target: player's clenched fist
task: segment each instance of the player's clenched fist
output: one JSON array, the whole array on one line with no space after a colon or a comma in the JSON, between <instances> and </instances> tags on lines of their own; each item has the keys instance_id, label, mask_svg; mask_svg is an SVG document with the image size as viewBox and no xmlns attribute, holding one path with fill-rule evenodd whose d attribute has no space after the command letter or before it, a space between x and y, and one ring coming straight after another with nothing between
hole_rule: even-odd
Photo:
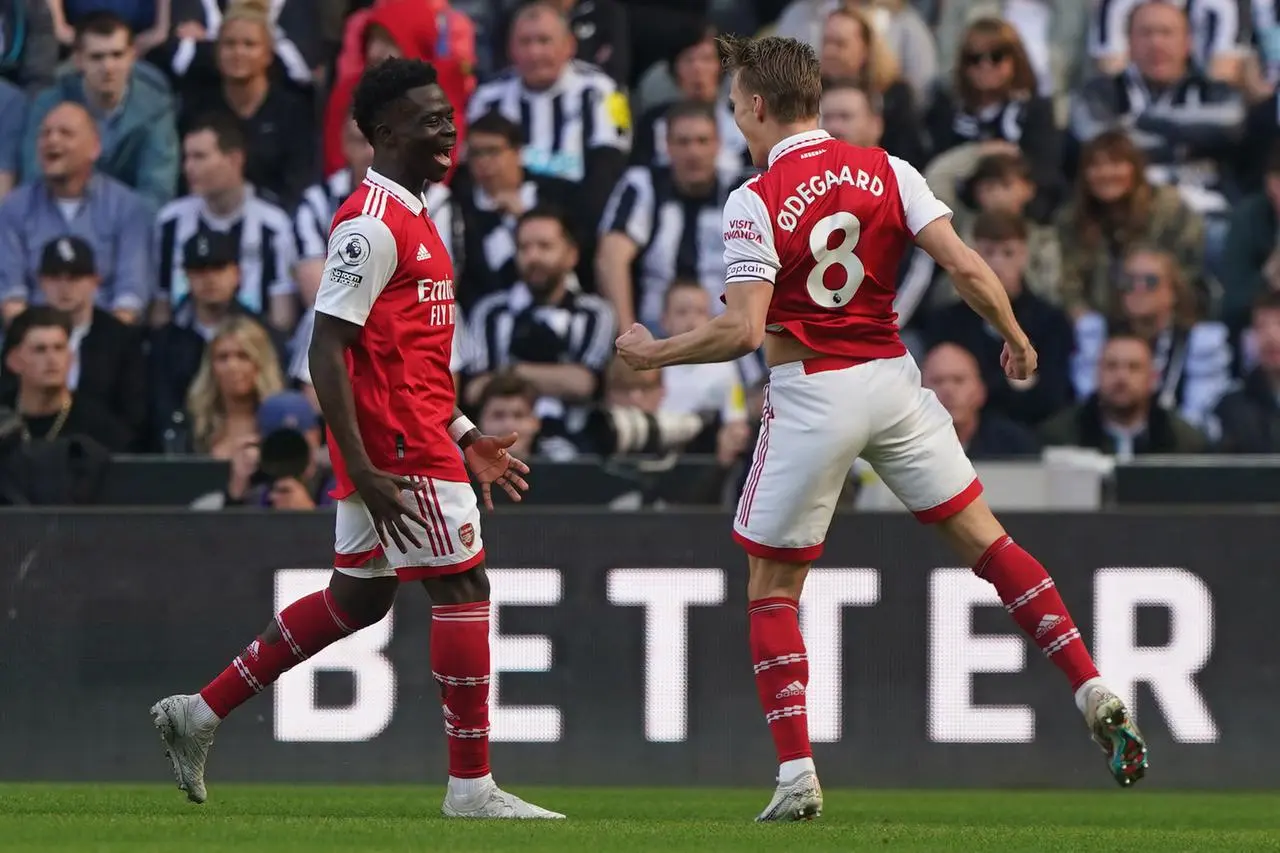
<instances>
[{"instance_id":1,"label":"player's clenched fist","mask_svg":"<svg viewBox=\"0 0 1280 853\"><path fill-rule=\"evenodd\" d=\"M616 343L618 354L629 367L638 370L652 369L658 365L653 363L653 347L655 339L648 329L637 323L633 323L630 328L617 338Z\"/></svg>"},{"instance_id":2,"label":"player's clenched fist","mask_svg":"<svg viewBox=\"0 0 1280 853\"><path fill-rule=\"evenodd\" d=\"M1025 380L1030 378L1036 373L1038 362L1038 356L1033 346L1028 342L1021 345L1014 345L1006 342L1001 355L1001 365L1005 374L1009 379L1018 380Z\"/></svg>"}]
</instances>

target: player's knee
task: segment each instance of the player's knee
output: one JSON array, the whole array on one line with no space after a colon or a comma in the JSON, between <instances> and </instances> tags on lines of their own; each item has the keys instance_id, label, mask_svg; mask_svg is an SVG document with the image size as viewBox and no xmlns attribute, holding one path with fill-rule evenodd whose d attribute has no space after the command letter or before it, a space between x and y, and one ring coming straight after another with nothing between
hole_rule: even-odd
<instances>
[{"instance_id":1,"label":"player's knee","mask_svg":"<svg viewBox=\"0 0 1280 853\"><path fill-rule=\"evenodd\" d=\"M463 604L490 600L490 583L483 564L461 573L426 579L422 582L433 603L438 605Z\"/></svg>"},{"instance_id":2,"label":"player's knee","mask_svg":"<svg viewBox=\"0 0 1280 853\"><path fill-rule=\"evenodd\" d=\"M343 623L353 628L361 628L378 623L391 610L399 584L397 577L355 578L335 572L328 587L335 607L340 611Z\"/></svg>"},{"instance_id":3,"label":"player's knee","mask_svg":"<svg viewBox=\"0 0 1280 853\"><path fill-rule=\"evenodd\" d=\"M799 600L809 567L809 563L789 563L765 558L751 557L749 561L748 598L753 601L764 598L783 597Z\"/></svg>"}]
</instances>

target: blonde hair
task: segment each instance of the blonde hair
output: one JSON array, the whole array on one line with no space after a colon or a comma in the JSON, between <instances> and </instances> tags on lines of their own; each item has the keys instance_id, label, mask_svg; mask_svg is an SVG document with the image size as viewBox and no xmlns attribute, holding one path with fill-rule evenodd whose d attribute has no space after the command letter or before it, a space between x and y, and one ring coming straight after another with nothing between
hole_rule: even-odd
<instances>
[{"instance_id":1,"label":"blonde hair","mask_svg":"<svg viewBox=\"0 0 1280 853\"><path fill-rule=\"evenodd\" d=\"M259 25L263 30L269 43L274 41L275 24L272 17L270 0L232 0L223 16L223 27L233 21L242 21Z\"/></svg>"},{"instance_id":2,"label":"blonde hair","mask_svg":"<svg viewBox=\"0 0 1280 853\"><path fill-rule=\"evenodd\" d=\"M812 47L794 39L775 37L754 38L725 35L717 39L723 65L729 74L738 73L738 84L743 92L761 96L772 118L784 124L815 118L819 115L822 85L818 59Z\"/></svg>"},{"instance_id":3,"label":"blonde hair","mask_svg":"<svg viewBox=\"0 0 1280 853\"><path fill-rule=\"evenodd\" d=\"M247 353L257 370L254 393L255 407L268 397L283 390L284 382L274 347L265 329L259 323L242 316L229 318L219 325L205 349L198 372L188 391L186 405L193 427L194 442L197 452L207 453L226 423L226 402L222 397L213 373L214 352L220 342L227 339L235 339Z\"/></svg>"},{"instance_id":4,"label":"blonde hair","mask_svg":"<svg viewBox=\"0 0 1280 853\"><path fill-rule=\"evenodd\" d=\"M850 2L846 2L831 13L828 19L840 16L851 20L860 28L866 49L866 60L862 69L854 78L859 84L882 95L902 77L898 58L882 36L866 11Z\"/></svg>"}]
</instances>

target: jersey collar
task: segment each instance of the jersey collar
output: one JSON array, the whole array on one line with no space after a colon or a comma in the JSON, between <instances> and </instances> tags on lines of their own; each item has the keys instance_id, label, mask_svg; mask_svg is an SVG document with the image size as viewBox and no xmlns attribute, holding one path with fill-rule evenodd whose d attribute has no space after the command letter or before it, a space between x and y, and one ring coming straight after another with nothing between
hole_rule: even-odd
<instances>
[{"instance_id":1,"label":"jersey collar","mask_svg":"<svg viewBox=\"0 0 1280 853\"><path fill-rule=\"evenodd\" d=\"M373 186L383 189L407 208L416 216L420 215L423 210L422 199L415 194L394 181L380 174L370 167L366 173L364 182Z\"/></svg>"},{"instance_id":2,"label":"jersey collar","mask_svg":"<svg viewBox=\"0 0 1280 853\"><path fill-rule=\"evenodd\" d=\"M770 168L781 157L797 149L827 141L833 138L823 129L817 129L792 135L777 143L770 152L768 163Z\"/></svg>"}]
</instances>

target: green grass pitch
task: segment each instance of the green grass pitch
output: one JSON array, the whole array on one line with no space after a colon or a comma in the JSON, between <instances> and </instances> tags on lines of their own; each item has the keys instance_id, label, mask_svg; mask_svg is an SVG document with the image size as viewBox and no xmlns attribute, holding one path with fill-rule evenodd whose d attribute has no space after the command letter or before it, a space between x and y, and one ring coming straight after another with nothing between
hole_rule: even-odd
<instances>
[{"instance_id":1,"label":"green grass pitch","mask_svg":"<svg viewBox=\"0 0 1280 853\"><path fill-rule=\"evenodd\" d=\"M778 853L832 851L1051 851L1124 853L1190 851L1280 851L1280 794L1208 794L1131 791L1089 792L985 792L827 791L825 816L810 824L756 825L750 820L771 794L769 790L512 788L535 802L570 815L564 822L452 822L439 816L441 789L400 787L300 787L215 785L206 806L192 806L170 785L0 785L0 852L69 851L76 853L259 853L393 853L397 851L456 853L609 853L706 851Z\"/></svg>"}]
</instances>

